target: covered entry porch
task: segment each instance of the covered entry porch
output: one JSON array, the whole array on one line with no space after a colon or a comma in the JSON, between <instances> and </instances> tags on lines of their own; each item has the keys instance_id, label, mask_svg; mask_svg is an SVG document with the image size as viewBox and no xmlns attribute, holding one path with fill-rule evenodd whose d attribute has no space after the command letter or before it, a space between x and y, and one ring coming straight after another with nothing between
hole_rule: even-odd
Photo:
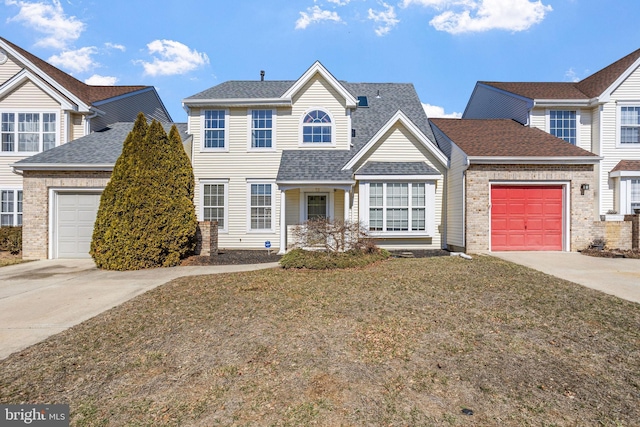
<instances>
[{"instance_id":1,"label":"covered entry porch","mask_svg":"<svg viewBox=\"0 0 640 427\"><path fill-rule=\"evenodd\" d=\"M326 218L339 221L352 220L353 194L353 182L345 183L301 184L279 184L281 213L280 218L280 239L281 243L280 254L284 253L293 247L296 243L293 234L293 229L309 220L320 218Z\"/></svg>"}]
</instances>

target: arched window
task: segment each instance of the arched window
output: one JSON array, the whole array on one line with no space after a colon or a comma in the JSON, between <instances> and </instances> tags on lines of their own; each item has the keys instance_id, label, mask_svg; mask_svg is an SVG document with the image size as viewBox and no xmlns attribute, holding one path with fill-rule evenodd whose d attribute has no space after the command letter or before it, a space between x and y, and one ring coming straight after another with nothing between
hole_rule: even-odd
<instances>
[{"instance_id":1,"label":"arched window","mask_svg":"<svg viewBox=\"0 0 640 427\"><path fill-rule=\"evenodd\" d=\"M330 116L325 112L321 110L314 110L307 113L303 119L302 138L302 143L332 143L332 124Z\"/></svg>"}]
</instances>

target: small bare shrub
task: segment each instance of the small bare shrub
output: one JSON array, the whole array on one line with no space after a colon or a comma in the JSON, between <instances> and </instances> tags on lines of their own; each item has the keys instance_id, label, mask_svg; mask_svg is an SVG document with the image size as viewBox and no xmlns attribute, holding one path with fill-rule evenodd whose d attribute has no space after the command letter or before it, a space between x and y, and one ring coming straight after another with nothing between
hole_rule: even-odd
<instances>
[{"instance_id":1,"label":"small bare shrub","mask_svg":"<svg viewBox=\"0 0 640 427\"><path fill-rule=\"evenodd\" d=\"M350 250L361 250L370 253L377 249L376 245L368 235L367 230L361 226L359 222L353 222L338 220L332 220L325 218L317 218L296 226L293 231L293 235L296 248L321 249L328 253L333 252L344 252Z\"/></svg>"}]
</instances>

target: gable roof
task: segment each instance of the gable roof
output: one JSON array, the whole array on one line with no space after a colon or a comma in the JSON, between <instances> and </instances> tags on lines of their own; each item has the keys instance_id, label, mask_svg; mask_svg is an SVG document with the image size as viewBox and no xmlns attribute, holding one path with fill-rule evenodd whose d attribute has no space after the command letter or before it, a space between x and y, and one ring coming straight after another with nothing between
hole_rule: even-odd
<instances>
[{"instance_id":1,"label":"gable roof","mask_svg":"<svg viewBox=\"0 0 640 427\"><path fill-rule=\"evenodd\" d=\"M123 143L133 127L134 122L120 122L111 125L104 129L90 134L54 148L21 160L11 165L18 170L27 170L31 169L50 170L62 169L67 170L112 170L115 163L122 151ZM189 138L186 123L175 123L180 133L183 143ZM174 123L162 123L167 134Z\"/></svg>"},{"instance_id":2,"label":"gable roof","mask_svg":"<svg viewBox=\"0 0 640 427\"><path fill-rule=\"evenodd\" d=\"M638 49L579 82L500 82L480 81L477 83L489 86L531 99L555 99L578 100L586 100L601 96L635 63L640 59L640 49Z\"/></svg>"},{"instance_id":3,"label":"gable roof","mask_svg":"<svg viewBox=\"0 0 640 427\"><path fill-rule=\"evenodd\" d=\"M342 170L342 165L346 162L350 155L349 150L313 150L284 150L282 154L276 182L280 184L285 183L298 184L316 182L320 181L338 183L354 183L351 170Z\"/></svg>"},{"instance_id":4,"label":"gable roof","mask_svg":"<svg viewBox=\"0 0 640 427\"><path fill-rule=\"evenodd\" d=\"M29 62L47 76L75 96L86 105L90 105L96 102L128 94L152 87L140 85L132 86L95 86L84 83L25 50L0 36L0 45L4 45L12 53L19 55L17 59L23 67L27 67L28 64L23 63L20 57Z\"/></svg>"},{"instance_id":5,"label":"gable roof","mask_svg":"<svg viewBox=\"0 0 640 427\"><path fill-rule=\"evenodd\" d=\"M463 151L469 157L504 158L528 160L546 158L569 158L582 159L592 163L601 159L594 154L536 128L527 127L509 119L450 119L434 118L429 120Z\"/></svg>"}]
</instances>

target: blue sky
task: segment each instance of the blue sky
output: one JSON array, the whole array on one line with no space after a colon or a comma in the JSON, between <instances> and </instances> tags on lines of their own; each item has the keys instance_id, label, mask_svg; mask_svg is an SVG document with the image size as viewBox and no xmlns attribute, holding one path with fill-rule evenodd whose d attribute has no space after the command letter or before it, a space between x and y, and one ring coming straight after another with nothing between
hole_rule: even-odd
<instances>
[{"instance_id":1,"label":"blue sky","mask_svg":"<svg viewBox=\"0 0 640 427\"><path fill-rule=\"evenodd\" d=\"M339 79L354 82L412 82L431 117L462 113L476 81L578 81L640 47L640 0L292 0L190 0L153 2L136 0L0 0L0 17L3 27L2 36L89 84L154 85L175 121L187 121L181 99L228 80L259 79L260 70L266 70L266 79L295 80L318 59Z\"/></svg>"}]
</instances>

